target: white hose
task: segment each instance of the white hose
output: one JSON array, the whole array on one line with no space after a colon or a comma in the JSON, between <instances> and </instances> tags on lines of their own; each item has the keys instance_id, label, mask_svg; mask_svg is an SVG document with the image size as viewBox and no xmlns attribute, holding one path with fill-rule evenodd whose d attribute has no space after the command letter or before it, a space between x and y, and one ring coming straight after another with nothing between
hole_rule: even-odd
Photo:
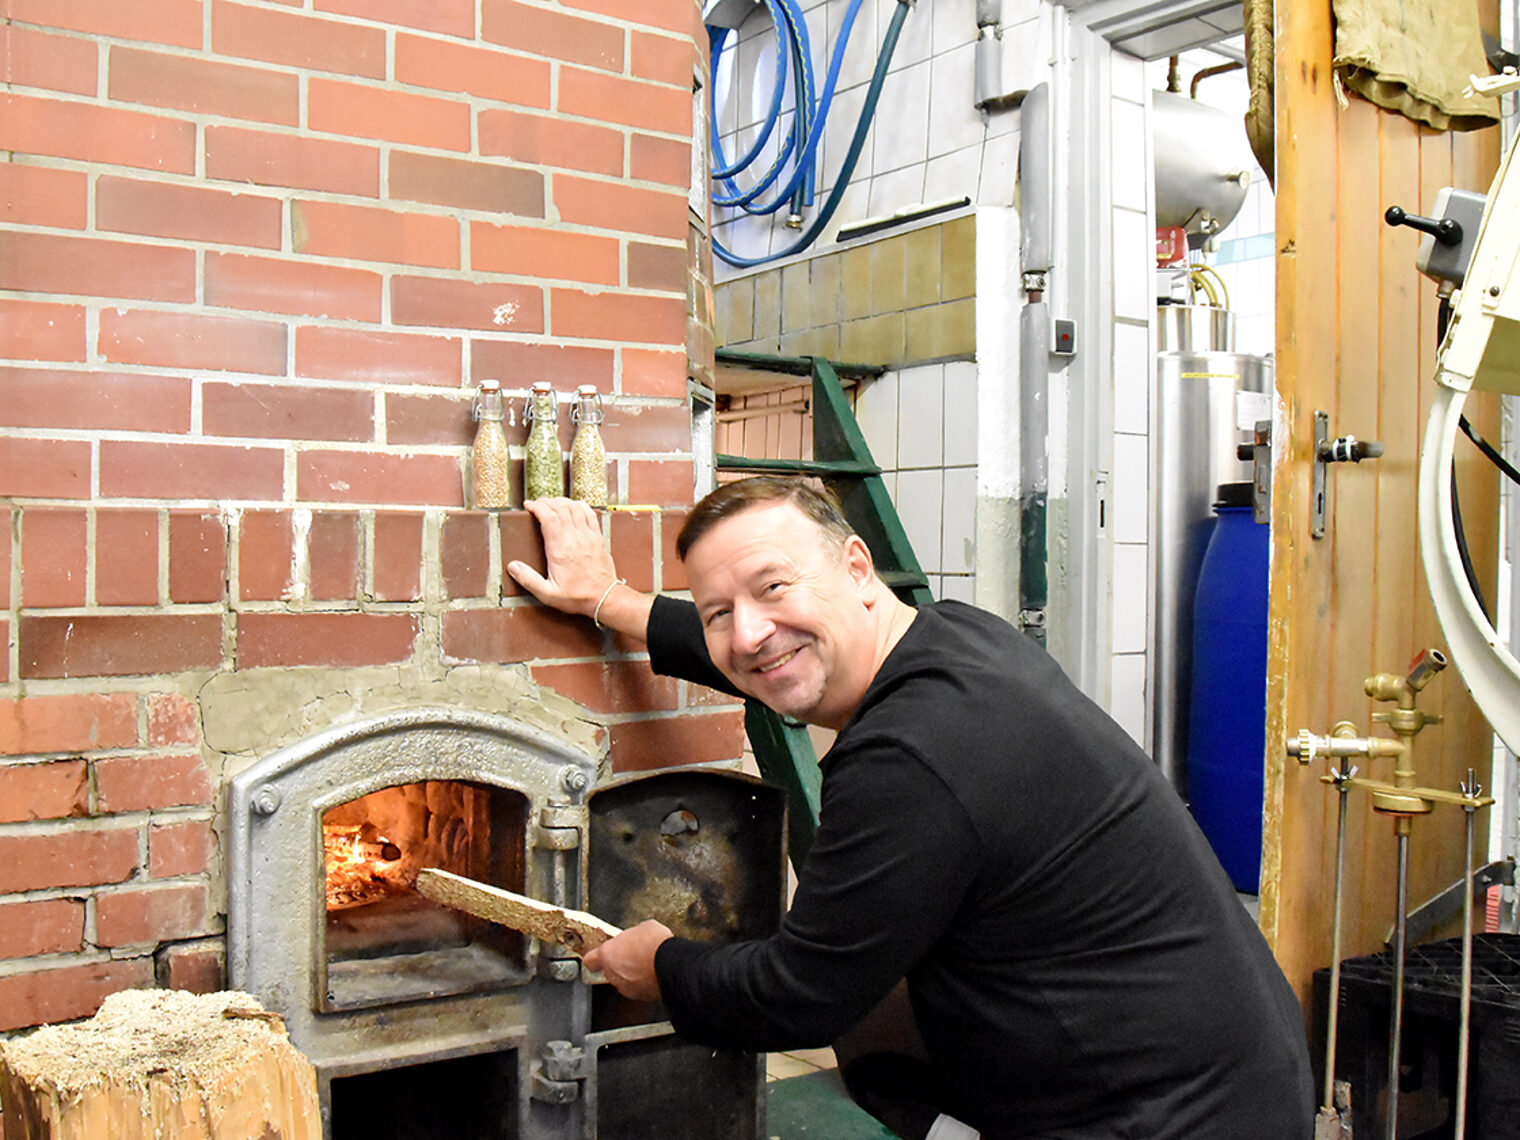
<instances>
[{"instance_id":1,"label":"white hose","mask_svg":"<svg viewBox=\"0 0 1520 1140\"><path fill-rule=\"evenodd\" d=\"M1423 440L1418 485L1418 534L1424 568L1437 619L1447 641L1447 650L1480 710L1509 749L1520 753L1520 663L1502 642L1473 595L1462 569L1451 504L1453 447L1467 393L1465 387L1454 386L1444 371L1437 376L1438 386Z\"/></svg>"}]
</instances>

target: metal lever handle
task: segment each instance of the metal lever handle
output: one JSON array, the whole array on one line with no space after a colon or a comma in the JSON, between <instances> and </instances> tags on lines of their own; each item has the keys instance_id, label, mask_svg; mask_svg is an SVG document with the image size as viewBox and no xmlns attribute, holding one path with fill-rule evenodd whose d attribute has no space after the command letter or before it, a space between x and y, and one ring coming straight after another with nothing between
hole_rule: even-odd
<instances>
[{"instance_id":1,"label":"metal lever handle","mask_svg":"<svg viewBox=\"0 0 1520 1140\"><path fill-rule=\"evenodd\" d=\"M1384 215L1386 223L1391 226L1406 226L1431 235L1441 244L1447 246L1456 246L1462 241L1463 231L1461 224L1453 218L1434 219L1416 215L1410 215L1401 207L1395 205L1388 208Z\"/></svg>"},{"instance_id":2,"label":"metal lever handle","mask_svg":"<svg viewBox=\"0 0 1520 1140\"><path fill-rule=\"evenodd\" d=\"M1318 458L1325 462L1348 462L1359 463L1362 459L1382 457L1384 448L1381 442L1360 440L1352 434L1329 441L1319 448Z\"/></svg>"}]
</instances>

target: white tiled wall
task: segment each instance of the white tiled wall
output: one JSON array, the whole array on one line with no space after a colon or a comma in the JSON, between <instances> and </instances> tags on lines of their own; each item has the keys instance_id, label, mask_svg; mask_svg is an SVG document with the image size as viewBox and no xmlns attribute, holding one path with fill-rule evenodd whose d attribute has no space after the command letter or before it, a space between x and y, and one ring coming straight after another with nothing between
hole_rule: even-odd
<instances>
[{"instance_id":1,"label":"white tiled wall","mask_svg":"<svg viewBox=\"0 0 1520 1140\"><path fill-rule=\"evenodd\" d=\"M1146 740L1146 675L1150 633L1148 617L1148 486L1143 501L1120 502L1121 496L1134 494L1125 488L1146 487L1149 475L1148 453L1149 409L1153 369L1149 331L1145 324L1117 323L1113 334L1113 421L1115 440L1113 475L1109 483L1113 490L1113 578L1110 596L1111 616L1111 709L1136 740Z\"/></svg>"},{"instance_id":2,"label":"white tiled wall","mask_svg":"<svg viewBox=\"0 0 1520 1140\"><path fill-rule=\"evenodd\" d=\"M973 105L973 54L976 37L975 0L934 0L909 10L856 172L819 244L829 242L840 227L919 205L965 196L978 205L1010 205L1013 199L1017 161L1017 113L1008 111L984 117ZM775 74L776 39L766 7L759 4L741 29L730 35L714 77L720 139L729 162L749 149L767 112ZM821 141L817 200L806 220L816 217L841 167L858 122L879 48L900 0L864 0L845 49L839 81ZM714 210L714 235L724 246L745 257L768 256L791 248L799 231L784 226L785 209L766 218L747 217L732 209ZM848 5L847 0L804 0L817 79L822 87ZM786 110L765 158L737 181L750 186L774 155L790 112ZM733 271L720 263L714 268L720 281ZM1016 18L1030 23L1033 14L1020 12ZM1038 7L1009 3L1006 9Z\"/></svg>"},{"instance_id":3,"label":"white tiled wall","mask_svg":"<svg viewBox=\"0 0 1520 1140\"><path fill-rule=\"evenodd\" d=\"M855 394L855 412L875 462L884 469L884 477L916 555L936 598L970 601L974 584L975 552L976 460L975 406L976 364L968 360L904 368L861 383Z\"/></svg>"},{"instance_id":4,"label":"white tiled wall","mask_svg":"<svg viewBox=\"0 0 1520 1140\"><path fill-rule=\"evenodd\" d=\"M860 162L836 215L817 245L826 245L841 226L919 205L964 197L979 205L1013 204L1018 156L1017 112L984 115L972 105L976 32L976 0L936 0L910 9ZM975 555L977 367L964 361L908 368L860 385L855 411L936 597L971 600ZM727 46L715 76L720 131L729 160L749 146L767 109L775 71L775 36L762 5ZM830 191L858 121L879 47L899 0L865 0L843 58L840 80L822 139L818 207ZM716 239L743 256L761 256L786 250L798 233L781 225L782 213L766 219L746 218L731 210L714 211ZM848 0L804 0L820 84L837 40ZM1048 35L1035 0L1005 3L1006 36ZM734 271L716 266L719 281Z\"/></svg>"},{"instance_id":5,"label":"white tiled wall","mask_svg":"<svg viewBox=\"0 0 1520 1140\"><path fill-rule=\"evenodd\" d=\"M1149 638L1149 412L1154 366L1150 328L1154 307L1154 232L1147 116L1148 90L1144 64L1132 57L1116 52L1110 61L1109 112L1112 128L1108 149L1113 229L1113 324L1111 342L1112 421L1113 427L1108 529L1112 550L1112 576L1110 590L1110 712L1136 741L1147 742L1147 685Z\"/></svg>"},{"instance_id":6,"label":"white tiled wall","mask_svg":"<svg viewBox=\"0 0 1520 1140\"><path fill-rule=\"evenodd\" d=\"M1165 67L1113 52L1108 59L1108 249L1107 310L1111 326L1112 438L1103 529L1112 551L1108 645L1109 710L1137 740L1146 740L1148 651L1149 407L1154 379L1153 215L1147 119L1150 89L1165 86ZM826 245L840 225L962 195L983 206L1013 205L1018 155L1018 113L981 114L972 105L975 0L934 0L911 9L859 166L837 214L818 245ZM970 599L975 569L977 364L954 362L905 369L861 384L856 397L856 413L937 597ZM1222 238L1212 262L1230 290L1240 352L1270 353L1273 339L1272 196L1257 170L1244 209ZM761 5L729 45L714 77L724 143L730 158L750 142L766 108L774 74L775 40L765 8ZM865 0L848 49L822 147L819 207L832 186L859 116L875 53L899 0ZM762 256L786 250L798 237L775 217L748 218L720 209L714 215L714 236L742 256ZM1004 0L1005 43L1026 45L1038 67L1050 56L1050 8L1038 0ZM848 0L804 0L819 77L827 67ZM1200 95L1236 115L1244 110L1244 79L1238 74L1204 81ZM1181 59L1184 77L1220 61L1217 55L1188 53ZM735 271L718 265L720 282Z\"/></svg>"}]
</instances>

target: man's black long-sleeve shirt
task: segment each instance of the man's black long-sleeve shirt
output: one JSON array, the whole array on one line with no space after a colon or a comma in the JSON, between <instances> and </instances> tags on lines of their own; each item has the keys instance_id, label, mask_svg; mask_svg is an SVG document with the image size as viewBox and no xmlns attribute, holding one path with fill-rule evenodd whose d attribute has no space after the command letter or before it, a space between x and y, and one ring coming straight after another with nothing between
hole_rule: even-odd
<instances>
[{"instance_id":1,"label":"man's black long-sleeve shirt","mask_svg":"<svg viewBox=\"0 0 1520 1140\"><path fill-rule=\"evenodd\" d=\"M671 938L657 952L656 967L665 1004L678 1033L698 1043L765 1051L829 1044L906 976L916 1018L954 1114L993 1138L1303 1140L1312 1134L1313 1097L1301 1011L1269 950L1177 795L1126 733L1075 687L1045 652L996 617L959 603L922 607L824 760L820 826L783 927L771 938L724 947ZM660 597L650 619L649 646L655 670L733 691L708 658L693 607Z\"/></svg>"}]
</instances>

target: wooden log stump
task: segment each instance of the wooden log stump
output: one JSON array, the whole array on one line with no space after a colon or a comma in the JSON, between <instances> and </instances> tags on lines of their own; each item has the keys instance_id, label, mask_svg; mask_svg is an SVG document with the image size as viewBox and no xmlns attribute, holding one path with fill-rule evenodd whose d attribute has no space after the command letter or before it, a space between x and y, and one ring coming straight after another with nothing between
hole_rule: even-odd
<instances>
[{"instance_id":1,"label":"wooden log stump","mask_svg":"<svg viewBox=\"0 0 1520 1140\"><path fill-rule=\"evenodd\" d=\"M313 1066L288 1040L282 1018L265 1010L252 996L234 991L200 995L180 991L130 990L108 996L93 1019L72 1025L51 1026L0 1044L0 1134L3 1140L322 1140L320 1109Z\"/></svg>"}]
</instances>

